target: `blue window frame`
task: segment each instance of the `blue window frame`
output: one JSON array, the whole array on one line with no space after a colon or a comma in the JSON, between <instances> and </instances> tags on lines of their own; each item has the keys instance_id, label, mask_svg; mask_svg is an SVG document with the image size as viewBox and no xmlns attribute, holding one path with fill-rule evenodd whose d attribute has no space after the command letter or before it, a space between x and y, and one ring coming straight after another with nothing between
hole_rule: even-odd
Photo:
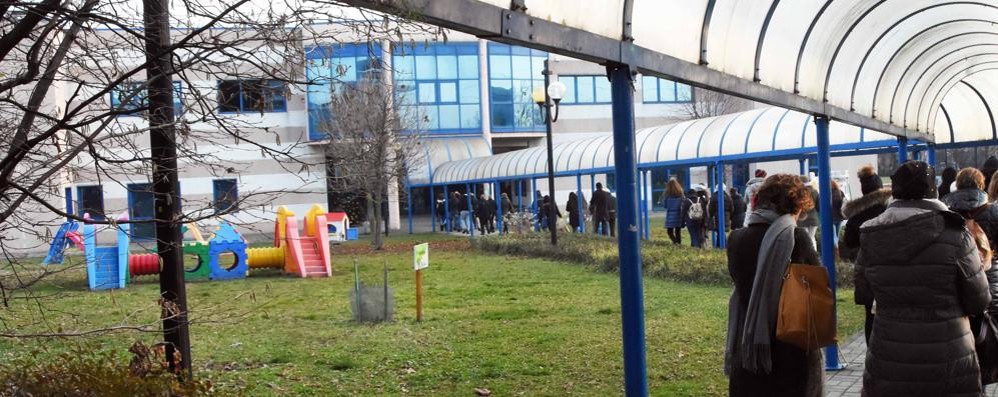
<instances>
[{"instance_id":1,"label":"blue window frame","mask_svg":"<svg viewBox=\"0 0 998 397\"><path fill-rule=\"evenodd\" d=\"M81 216L88 214L94 220L105 220L105 213L102 185L91 185L89 186L77 186L77 213Z\"/></svg>"},{"instance_id":2,"label":"blue window frame","mask_svg":"<svg viewBox=\"0 0 998 397\"><path fill-rule=\"evenodd\" d=\"M610 83L606 76L590 75L567 75L563 76L559 76L558 80L566 85L566 92L560 104L574 105L577 104L581 105L586 104L607 104L612 103Z\"/></svg>"},{"instance_id":3,"label":"blue window frame","mask_svg":"<svg viewBox=\"0 0 998 397\"><path fill-rule=\"evenodd\" d=\"M493 132L521 132L544 131L544 124L538 106L532 101L532 93L535 87L543 87L543 64L547 57L547 53L541 51L495 43L488 43L491 124Z\"/></svg>"},{"instance_id":4,"label":"blue window frame","mask_svg":"<svg viewBox=\"0 0 998 397\"><path fill-rule=\"evenodd\" d=\"M651 76L642 76L642 103L688 103L693 101L693 93L691 87L687 85Z\"/></svg>"},{"instance_id":5,"label":"blue window frame","mask_svg":"<svg viewBox=\"0 0 998 397\"><path fill-rule=\"evenodd\" d=\"M478 54L478 43L438 43L407 45L398 45L393 48L393 75L396 87L396 93L402 115L415 117L420 123L419 130L433 134L462 133L477 133L481 131L481 102Z\"/></svg>"},{"instance_id":6,"label":"blue window frame","mask_svg":"<svg viewBox=\"0 0 998 397\"><path fill-rule=\"evenodd\" d=\"M218 101L219 111L223 113L232 113L255 112L261 113L270 112L283 112L287 111L286 90L286 85L283 81L267 79L240 79L236 80L219 80L218 85Z\"/></svg>"},{"instance_id":7,"label":"blue window frame","mask_svg":"<svg viewBox=\"0 0 998 397\"><path fill-rule=\"evenodd\" d=\"M309 117L309 140L327 140L333 117L330 107L331 100L338 84L351 84L365 80L380 80L383 67L381 65L382 49L379 43L351 43L321 46L306 47L307 108Z\"/></svg>"},{"instance_id":8,"label":"blue window frame","mask_svg":"<svg viewBox=\"0 0 998 397\"><path fill-rule=\"evenodd\" d=\"M148 183L127 184L127 192L129 220L150 220L154 219L154 195L152 191L152 185ZM155 223L147 222L131 224L129 231L132 238L137 239L155 239Z\"/></svg>"},{"instance_id":9,"label":"blue window frame","mask_svg":"<svg viewBox=\"0 0 998 397\"><path fill-rule=\"evenodd\" d=\"M238 211L238 191L236 179L217 179L213 181L213 206L216 214L224 212L234 212Z\"/></svg>"},{"instance_id":10,"label":"blue window frame","mask_svg":"<svg viewBox=\"0 0 998 397\"><path fill-rule=\"evenodd\" d=\"M148 106L148 99L146 82L124 82L110 91L110 101L112 110L117 110L125 112L121 116L140 116L142 112L138 109ZM173 81L174 93L173 97L174 107L174 115L180 115L183 109L182 104L183 93L182 88L182 82L178 81Z\"/></svg>"}]
</instances>

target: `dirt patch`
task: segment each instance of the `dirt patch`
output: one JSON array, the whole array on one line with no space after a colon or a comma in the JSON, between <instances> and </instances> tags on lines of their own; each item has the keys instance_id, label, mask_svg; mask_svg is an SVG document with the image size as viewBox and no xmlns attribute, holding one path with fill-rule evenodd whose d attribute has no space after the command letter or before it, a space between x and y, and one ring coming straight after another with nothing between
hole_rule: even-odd
<instances>
[{"instance_id":1,"label":"dirt patch","mask_svg":"<svg viewBox=\"0 0 998 397\"><path fill-rule=\"evenodd\" d=\"M385 243L381 250L377 251L373 250L368 242L364 242L359 244L337 245L332 247L331 253L338 255L350 255L380 253L391 253L412 252L413 243L396 242ZM431 251L454 251L467 250L471 248L470 242L464 239L459 240L439 241L430 242Z\"/></svg>"}]
</instances>

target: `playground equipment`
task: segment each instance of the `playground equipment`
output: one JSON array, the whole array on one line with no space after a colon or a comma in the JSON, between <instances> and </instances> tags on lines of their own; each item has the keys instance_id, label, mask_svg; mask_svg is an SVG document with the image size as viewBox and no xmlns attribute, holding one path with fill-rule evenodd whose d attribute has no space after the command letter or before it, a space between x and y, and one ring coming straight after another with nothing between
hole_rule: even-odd
<instances>
[{"instance_id":1,"label":"playground equipment","mask_svg":"<svg viewBox=\"0 0 998 397\"><path fill-rule=\"evenodd\" d=\"M102 290L124 288L127 282L128 274L127 270L129 257L128 250L129 241L127 224L111 225L116 229L117 241L116 246L96 246L96 229L94 224L83 224L83 231L84 249L87 266L88 283L90 290Z\"/></svg>"},{"instance_id":2,"label":"playground equipment","mask_svg":"<svg viewBox=\"0 0 998 397\"><path fill-rule=\"evenodd\" d=\"M327 214L321 205L315 204L310 209L304 218L304 235L300 235L294 213L284 205L278 208L275 225L274 242L272 247L251 248L247 250L249 269L273 268L283 269L284 273L297 274L303 277L327 277L331 274L330 255L328 243L328 227L326 222Z\"/></svg>"},{"instance_id":3,"label":"playground equipment","mask_svg":"<svg viewBox=\"0 0 998 397\"><path fill-rule=\"evenodd\" d=\"M66 248L73 244L82 252L84 248L83 238L79 232L79 224L74 221L67 221L62 224L54 237L47 255L42 263L43 265L56 264L62 264L64 259L64 253Z\"/></svg>"},{"instance_id":4,"label":"playground equipment","mask_svg":"<svg viewBox=\"0 0 998 397\"><path fill-rule=\"evenodd\" d=\"M348 240L349 218L347 214L343 212L331 212L326 214L326 219L328 227L328 232L330 241L344 241Z\"/></svg>"},{"instance_id":5,"label":"playground equipment","mask_svg":"<svg viewBox=\"0 0 998 397\"><path fill-rule=\"evenodd\" d=\"M227 223L221 223L213 238L209 241L208 252L210 275L210 279L215 280L227 280L245 278L248 272L247 257L247 244L237 232ZM234 256L234 260L231 266L223 267L220 262L221 255L226 252L230 253Z\"/></svg>"}]
</instances>

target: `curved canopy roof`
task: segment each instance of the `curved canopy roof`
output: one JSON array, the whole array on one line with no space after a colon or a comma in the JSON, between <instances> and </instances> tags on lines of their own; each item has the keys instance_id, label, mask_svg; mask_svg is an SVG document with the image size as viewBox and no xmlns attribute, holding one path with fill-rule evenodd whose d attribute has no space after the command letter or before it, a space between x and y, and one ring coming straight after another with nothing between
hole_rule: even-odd
<instances>
[{"instance_id":1,"label":"curved canopy roof","mask_svg":"<svg viewBox=\"0 0 998 397\"><path fill-rule=\"evenodd\" d=\"M347 0L351 3L398 13L410 4L426 21L484 37L602 63L629 65L638 71L811 114L823 114L840 121L892 134L933 142L940 104L977 74L998 67L998 2L991 0L820 0L798 1L760 0L611 0L591 1L563 0L475 0L421 1ZM985 95L985 103L998 105Z\"/></svg>"},{"instance_id":2,"label":"curved canopy roof","mask_svg":"<svg viewBox=\"0 0 998 397\"><path fill-rule=\"evenodd\" d=\"M777 108L762 108L739 113L682 122L644 129L636 132L636 144L639 167L687 164L707 164L715 161L780 158L806 155L815 151L816 128L811 116L803 113ZM541 146L492 156L447 162L436 166L432 180L434 184L460 183L475 181L488 181L539 176L543 178L547 174L546 147ZM613 136L607 135L557 144L553 149L555 171L559 176L610 171L614 165ZM831 148L836 151L892 147L898 143L892 136L841 123L831 122L830 127Z\"/></svg>"},{"instance_id":3,"label":"curved canopy roof","mask_svg":"<svg viewBox=\"0 0 998 397\"><path fill-rule=\"evenodd\" d=\"M449 162L475 158L481 158L493 154L489 142L482 137L471 137L469 138L427 138L420 142L422 154L420 160L408 170L408 183L415 185L425 184L429 183L437 166Z\"/></svg>"}]
</instances>

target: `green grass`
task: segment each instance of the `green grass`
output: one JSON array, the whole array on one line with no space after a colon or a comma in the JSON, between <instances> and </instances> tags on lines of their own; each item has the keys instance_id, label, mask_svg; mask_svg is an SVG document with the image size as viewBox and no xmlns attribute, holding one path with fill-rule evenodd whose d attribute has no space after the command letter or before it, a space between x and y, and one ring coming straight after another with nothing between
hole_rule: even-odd
<instances>
[{"instance_id":1,"label":"green grass","mask_svg":"<svg viewBox=\"0 0 998 397\"><path fill-rule=\"evenodd\" d=\"M351 257L335 257L332 279L298 279L270 273L237 281L190 283L187 288L194 323L191 332L196 377L210 379L221 394L272 395L471 395L474 388L487 388L497 395L619 395L622 391L619 290L617 275L547 260L484 254L467 249L435 250L431 241L431 265L424 275L424 322L415 322L412 251L357 255L365 283L380 284L382 264L389 263L397 300L395 323L374 325L352 323L347 295L353 281ZM721 371L729 287L668 281L649 277L644 282L649 385L653 395L726 395L726 380ZM75 330L123 324L156 324L158 286L153 278L141 278L123 291L86 292L84 273L79 268L53 277L34 291L41 298L42 306L50 308L41 324L36 300L15 300L0 316L17 332ZM34 356L42 361L77 345L123 353L136 339L152 344L158 340L156 333L129 333L72 340L0 340L0 366L16 357ZM851 304L851 291L840 291L840 333L844 338L862 327L862 309ZM403 244L430 239L439 242L444 238L421 236L390 237L389 243Z\"/></svg>"}]
</instances>

